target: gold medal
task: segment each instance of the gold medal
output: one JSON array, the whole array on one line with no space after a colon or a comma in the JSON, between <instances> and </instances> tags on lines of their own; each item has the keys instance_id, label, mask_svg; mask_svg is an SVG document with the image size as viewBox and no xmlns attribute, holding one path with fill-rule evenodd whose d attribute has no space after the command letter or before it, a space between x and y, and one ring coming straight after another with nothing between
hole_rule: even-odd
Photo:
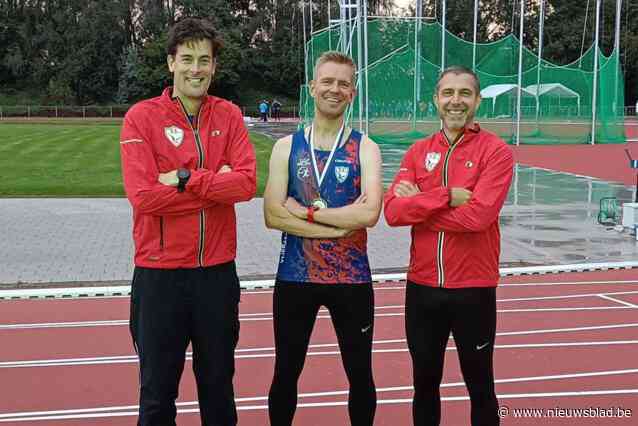
<instances>
[{"instance_id":1,"label":"gold medal","mask_svg":"<svg viewBox=\"0 0 638 426\"><path fill-rule=\"evenodd\" d=\"M323 199L319 197L313 200L311 204L313 204L311 205L317 209L321 209L329 207L328 206L327 202Z\"/></svg>"}]
</instances>

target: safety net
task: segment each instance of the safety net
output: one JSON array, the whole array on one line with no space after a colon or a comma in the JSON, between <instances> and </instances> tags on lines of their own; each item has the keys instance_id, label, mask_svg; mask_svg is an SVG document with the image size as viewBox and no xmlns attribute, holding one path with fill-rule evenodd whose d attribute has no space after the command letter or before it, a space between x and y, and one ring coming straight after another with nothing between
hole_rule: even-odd
<instances>
[{"instance_id":1,"label":"safety net","mask_svg":"<svg viewBox=\"0 0 638 426\"><path fill-rule=\"evenodd\" d=\"M410 143L439 129L440 121L432 99L443 56L445 66L461 65L475 70L480 80L482 101L477 113L477 119L483 127L497 134L510 143L515 143L518 132L520 144L570 144L591 143L593 134L595 143L625 143L624 112L624 83L617 50L606 56L598 51L597 91L594 98L594 47L590 48L577 60L567 65L557 65L543 59L539 60L536 52L523 47L521 81L519 88L519 40L511 34L494 42L473 44L446 31L444 54L442 47L442 27L438 22L410 19L378 18L367 21L367 50L364 31L354 25L352 31L344 30L344 25L335 25L315 33L307 43L306 72L308 82L313 78L313 64L323 51L332 50L350 51L355 62L360 62L357 87L358 93L347 114L354 128L366 129L374 140L381 143ZM300 111L303 124L312 120L315 106L305 84L300 92ZM366 68L364 59L366 50L368 58ZM517 111L520 96L520 119Z\"/></svg>"}]
</instances>

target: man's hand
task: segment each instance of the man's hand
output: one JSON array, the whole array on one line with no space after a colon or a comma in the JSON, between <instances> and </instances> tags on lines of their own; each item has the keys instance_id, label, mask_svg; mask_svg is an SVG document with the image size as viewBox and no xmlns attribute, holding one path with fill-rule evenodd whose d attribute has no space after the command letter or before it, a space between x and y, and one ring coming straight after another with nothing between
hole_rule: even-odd
<instances>
[{"instance_id":1,"label":"man's hand","mask_svg":"<svg viewBox=\"0 0 638 426\"><path fill-rule=\"evenodd\" d=\"M177 177L177 170L175 170L165 173L160 173L158 179L159 182L167 186L177 187L179 181Z\"/></svg>"},{"instance_id":2,"label":"man's hand","mask_svg":"<svg viewBox=\"0 0 638 426\"><path fill-rule=\"evenodd\" d=\"M396 184L394 188L394 192L395 196L400 197L411 197L418 194L420 191L417 185L408 181L403 180Z\"/></svg>"},{"instance_id":3,"label":"man's hand","mask_svg":"<svg viewBox=\"0 0 638 426\"><path fill-rule=\"evenodd\" d=\"M285 203L284 202L284 207L294 216L300 219L305 220L307 219L307 208L298 203L293 197L288 197Z\"/></svg>"},{"instance_id":4,"label":"man's hand","mask_svg":"<svg viewBox=\"0 0 638 426\"><path fill-rule=\"evenodd\" d=\"M472 195L472 192L464 188L452 187L449 192L450 196L450 201L449 205L452 207L457 207L467 203L470 199Z\"/></svg>"},{"instance_id":5,"label":"man's hand","mask_svg":"<svg viewBox=\"0 0 638 426\"><path fill-rule=\"evenodd\" d=\"M229 165L225 164L219 169L217 173L225 173L232 172L232 168Z\"/></svg>"}]
</instances>

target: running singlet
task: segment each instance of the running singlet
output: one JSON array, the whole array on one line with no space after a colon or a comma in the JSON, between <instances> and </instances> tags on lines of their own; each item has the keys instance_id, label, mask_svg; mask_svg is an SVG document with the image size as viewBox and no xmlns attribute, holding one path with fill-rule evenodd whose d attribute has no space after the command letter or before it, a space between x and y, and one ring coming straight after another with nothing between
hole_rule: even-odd
<instances>
[{"instance_id":1,"label":"running singlet","mask_svg":"<svg viewBox=\"0 0 638 426\"><path fill-rule=\"evenodd\" d=\"M305 238L282 232L282 244L277 279L282 281L324 283L363 283L371 281L371 274L367 255L367 232L365 228L353 232L346 237L335 239L319 239ZM346 142L336 149L319 190L309 146L302 129L293 135L288 171L289 175L288 194L304 206L309 206L319 199L329 207L340 207L351 204L361 195L361 168L359 154L362 134L353 130ZM329 151L315 150L318 172L322 173L330 154Z\"/></svg>"}]
</instances>

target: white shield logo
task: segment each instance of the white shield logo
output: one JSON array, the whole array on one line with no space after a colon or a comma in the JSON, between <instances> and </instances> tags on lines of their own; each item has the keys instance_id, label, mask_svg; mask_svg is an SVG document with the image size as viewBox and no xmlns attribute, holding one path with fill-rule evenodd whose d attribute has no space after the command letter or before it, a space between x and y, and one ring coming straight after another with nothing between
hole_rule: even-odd
<instances>
[{"instance_id":1,"label":"white shield logo","mask_svg":"<svg viewBox=\"0 0 638 426\"><path fill-rule=\"evenodd\" d=\"M300 158L297 162L297 178L303 181L304 180L308 179L310 175L310 159L308 158Z\"/></svg>"},{"instance_id":2,"label":"white shield logo","mask_svg":"<svg viewBox=\"0 0 638 426\"><path fill-rule=\"evenodd\" d=\"M184 134L183 130L175 126L171 126L169 127L165 127L164 131L167 138L175 147L179 147L183 141Z\"/></svg>"},{"instance_id":3,"label":"white shield logo","mask_svg":"<svg viewBox=\"0 0 638 426\"><path fill-rule=\"evenodd\" d=\"M441 154L437 152L428 152L426 156L425 163L425 167L428 172L431 172L436 166L439 162L441 157Z\"/></svg>"},{"instance_id":4,"label":"white shield logo","mask_svg":"<svg viewBox=\"0 0 638 426\"><path fill-rule=\"evenodd\" d=\"M347 178L349 174L349 167L345 166L336 166L335 169L335 176L339 183L343 183Z\"/></svg>"}]
</instances>

